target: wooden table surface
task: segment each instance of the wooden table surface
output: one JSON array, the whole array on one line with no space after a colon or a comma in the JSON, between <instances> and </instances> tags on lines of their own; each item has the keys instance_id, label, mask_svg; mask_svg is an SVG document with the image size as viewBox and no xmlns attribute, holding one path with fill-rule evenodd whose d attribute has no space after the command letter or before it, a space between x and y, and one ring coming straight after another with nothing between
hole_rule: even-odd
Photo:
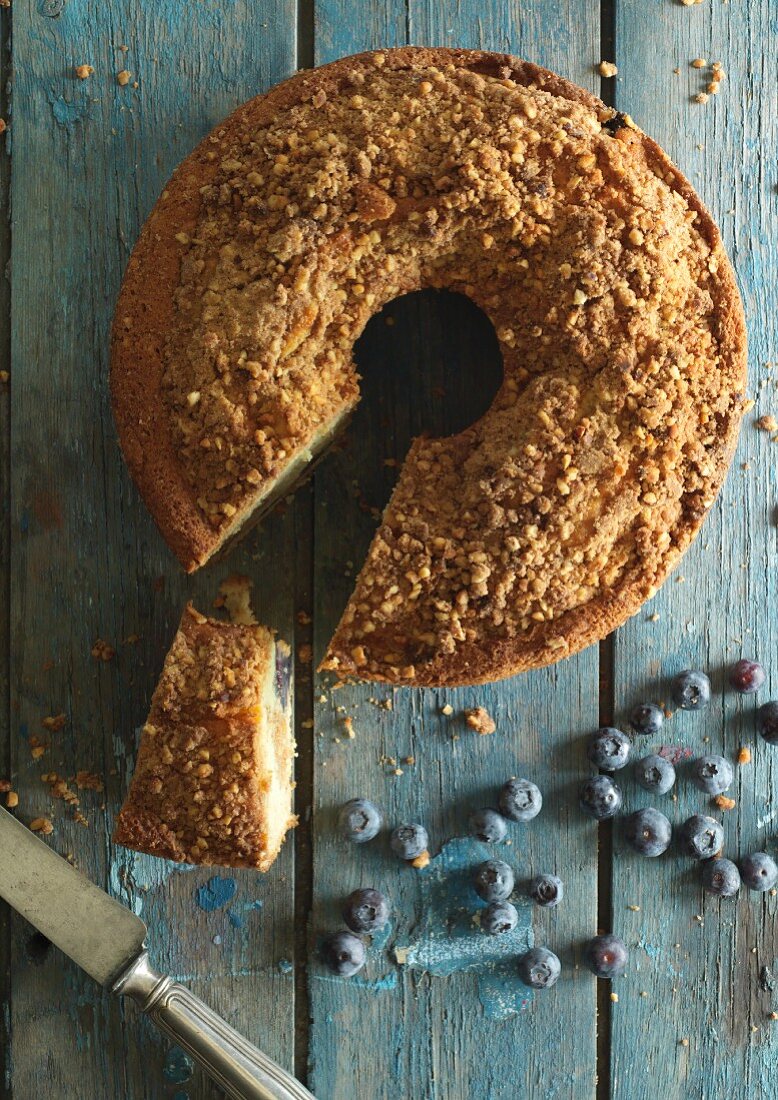
<instances>
[{"instance_id":1,"label":"wooden table surface","mask_svg":"<svg viewBox=\"0 0 778 1100\"><path fill-rule=\"evenodd\" d=\"M622 722L635 701L666 698L667 678L683 666L709 669L716 694L706 713L674 715L663 743L735 755L741 743L752 747L753 763L736 768L735 809L723 815L727 854L774 848L775 753L754 735L754 701L723 691L726 666L741 654L762 656L778 696L775 447L752 419L778 407L778 341L777 9L771 0L708 0L691 7L667 0L478 0L14 0L0 11L0 114L9 121L0 147L0 354L11 381L0 386L3 592L1 777L12 777L23 821L47 815L55 826L47 842L144 917L154 962L188 983L253 1040L306 1080L318 1099L485 1100L564 1097L630 1100L778 1097L778 1026L768 1016L778 1005L777 897L749 894L722 903L701 893L698 870L673 856L644 861L626 851L618 829L583 820L574 796L586 767L582 738L602 721ZM750 332L750 394L755 398L728 481L694 548L658 595L614 637L555 667L486 688L432 692L356 686L332 692L313 676L304 646L319 658L342 607L396 473L414 433L454 431L487 406L499 379L499 356L490 323L460 298L422 293L395 302L371 323L358 349L365 399L346 439L303 488L222 562L186 578L157 534L119 456L107 395L109 322L123 270L139 228L173 167L231 108L302 67L360 50L409 43L497 48L539 62L607 98L658 139L695 184L721 226L742 287ZM185 868L116 848L109 835L132 769L138 730L185 600L207 611L225 574L236 571L252 577L257 613L296 646L299 827L269 874ZM0 1097L201 1100L219 1093L135 1013L110 999L19 919L0 912ZM517 983L513 963L470 929L467 871L484 847L465 837L467 815L513 773L534 777L546 794L543 817L511 834L518 875L545 869L562 875L568 894L557 912L539 912L522 903L513 950L533 936L559 952L564 974L554 992L533 996ZM358 978L337 980L311 960L317 932L339 926L339 900L357 885L381 885L395 901L395 921ZM380 842L347 853L332 829L336 807L356 794L379 800L391 821L422 820L430 829L435 859L421 874L397 866ZM579 966L581 943L600 927L621 933L632 951L629 972L610 989ZM79 791L82 824L41 775L74 776L79 769L101 775L104 791ZM693 101L711 74L689 66L696 57L722 61L728 77L705 105ZM703 798L682 780L667 812L675 823L703 807ZM483 738L464 728L462 708L485 704L499 729ZM618 79L602 81L595 68L602 57L618 62ZM98 637L116 649L109 662L90 655ZM626 778L628 806L649 803ZM65 727L47 731L42 719L61 714ZM80 63L95 67L88 81L73 76Z\"/></svg>"}]
</instances>

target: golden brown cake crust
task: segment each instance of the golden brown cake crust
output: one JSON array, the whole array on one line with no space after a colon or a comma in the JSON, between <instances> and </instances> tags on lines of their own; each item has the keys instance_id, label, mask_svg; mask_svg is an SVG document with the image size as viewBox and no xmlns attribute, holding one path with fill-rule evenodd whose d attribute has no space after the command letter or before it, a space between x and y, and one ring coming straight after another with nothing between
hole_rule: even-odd
<instances>
[{"instance_id":1,"label":"golden brown cake crust","mask_svg":"<svg viewBox=\"0 0 778 1100\"><path fill-rule=\"evenodd\" d=\"M188 605L166 660L143 731L131 787L117 820L114 841L127 847L179 862L268 869L276 857L286 831L297 823L290 810L292 739L280 712L270 716L270 736L276 740L287 802L282 820L269 820L267 792L271 779L266 758L257 751L255 735L260 715L268 718L263 686L275 675L273 638L265 627L236 625L205 618Z\"/></svg>"},{"instance_id":2,"label":"golden brown cake crust","mask_svg":"<svg viewBox=\"0 0 778 1100\"><path fill-rule=\"evenodd\" d=\"M363 54L302 74L243 106L200 145L177 171L145 227L128 268L113 327L112 396L125 458L166 539L188 570L203 563L251 499L252 487L279 473L278 448L286 445L274 424L260 441L268 450L266 467L246 469L245 447L228 441L234 473L215 485L213 452L188 449L209 493L198 498L181 460L201 407L179 415L178 436L171 430L165 344L170 332L188 333L189 290L198 283L197 264L208 254L203 243L193 240L213 181L225 180L223 159L251 131L269 134L274 120L305 103L313 114L349 89L357 113L379 74L413 74L415 96L435 95L453 85L467 103L468 125L492 107L483 84L498 107L506 96L524 118L511 160L526 206L538 216L521 227L529 256L539 254L543 265L552 262L559 310L545 333L541 322L520 333L507 330L499 301L500 276L486 277L476 269L494 243L514 267L504 278L516 282L515 258L496 214L503 199L499 157L471 163L472 194L467 201L492 213L495 226L466 226L480 253L469 278L447 259L438 272L424 270L421 285L446 286L470 294L494 320L506 360L506 382L489 414L493 450L502 464L489 463L482 430L487 418L452 441L416 441L324 666L354 676L411 684L471 683L491 680L564 657L606 635L637 609L689 545L719 488L735 446L745 381L745 333L740 299L718 232L692 188L653 141L585 91L535 66L506 55L419 47ZM455 489L450 470L481 453L482 463L471 475L482 497L458 525L450 516L438 551L425 545L432 518L425 512L425 477ZM355 193L354 218L368 232L371 224L386 222L389 230L412 210L438 214L428 195L392 196L368 180ZM577 237L576 223L564 224L573 257L591 260L590 270L564 271L566 256L532 248L541 237L539 227L556 195L576 195L583 214ZM499 426L499 411L528 398L528 408L549 418L535 431L536 457L523 450L512 467L521 492L516 500L503 483L510 480L506 422ZM321 402L327 417L351 406L357 398L355 377L347 369L336 375ZM543 369L544 341L560 342L562 370L533 375L531 359ZM292 328L282 349L296 347L314 321L289 306ZM601 514L603 530L590 547L576 545L575 518L595 526ZM674 343L639 318L651 308L670 330L681 333ZM576 570L564 591L557 582L565 553ZM550 288L552 268L540 266L537 298ZM372 309L354 310L357 318L343 340L351 340ZM238 363L251 368L250 378L269 376L266 363ZM624 473L603 470L602 461L627 459ZM593 491L604 496L592 515L585 513ZM299 286L300 311L316 296ZM446 234L430 216L429 240ZM316 236L298 241L299 252L311 251ZM699 405L702 426L690 422L690 407ZM392 578L392 563L402 559L405 573ZM522 377L516 363L523 355L531 366ZM672 316L673 296L681 300L680 319ZM622 217L615 256L613 222ZM414 288L395 279L394 293ZM333 239L353 250L354 237ZM276 157L282 179L288 157ZM603 305L618 295L616 306L608 314ZM290 247L284 239L278 250L284 260ZM544 576L532 557L545 557ZM602 230L591 220L604 211ZM222 382L226 402L233 381ZM559 102L571 104L568 119Z\"/></svg>"}]
</instances>

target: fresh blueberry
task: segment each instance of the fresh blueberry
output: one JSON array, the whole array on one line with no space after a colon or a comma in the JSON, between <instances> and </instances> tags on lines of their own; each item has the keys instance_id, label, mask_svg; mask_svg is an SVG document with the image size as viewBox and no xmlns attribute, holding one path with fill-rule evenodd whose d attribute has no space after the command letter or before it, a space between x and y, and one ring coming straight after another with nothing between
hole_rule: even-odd
<instances>
[{"instance_id":1,"label":"fresh blueberry","mask_svg":"<svg viewBox=\"0 0 778 1100\"><path fill-rule=\"evenodd\" d=\"M622 769L628 761L631 749L631 741L629 737L617 729L605 727L598 730L591 738L587 750L587 756L593 765L605 771L612 772Z\"/></svg>"},{"instance_id":2,"label":"fresh blueberry","mask_svg":"<svg viewBox=\"0 0 778 1100\"><path fill-rule=\"evenodd\" d=\"M502 860L489 860L477 865L474 876L474 887L479 896L486 902L502 901L508 898L514 889L514 874L512 868Z\"/></svg>"},{"instance_id":3,"label":"fresh blueberry","mask_svg":"<svg viewBox=\"0 0 778 1100\"><path fill-rule=\"evenodd\" d=\"M556 907L562 901L564 894L564 888L562 880L553 874L542 874L534 877L529 884L528 891L528 896L541 907L550 908Z\"/></svg>"},{"instance_id":4,"label":"fresh blueberry","mask_svg":"<svg viewBox=\"0 0 778 1100\"><path fill-rule=\"evenodd\" d=\"M711 700L711 686L710 681L706 674L700 671L690 670L684 670L675 677L671 684L671 693L674 703L683 710L699 710L705 708Z\"/></svg>"},{"instance_id":5,"label":"fresh blueberry","mask_svg":"<svg viewBox=\"0 0 778 1100\"><path fill-rule=\"evenodd\" d=\"M531 820L537 816L541 809L543 800L539 788L529 780L520 778L512 778L504 784L500 791L498 799L498 806L501 813L506 817L514 821L523 823Z\"/></svg>"},{"instance_id":6,"label":"fresh blueberry","mask_svg":"<svg viewBox=\"0 0 778 1100\"><path fill-rule=\"evenodd\" d=\"M418 824L405 824L396 827L392 832L390 838L390 846L393 853L401 859L408 861L415 859L427 850L429 842L428 834L425 828Z\"/></svg>"},{"instance_id":7,"label":"fresh blueberry","mask_svg":"<svg viewBox=\"0 0 778 1100\"><path fill-rule=\"evenodd\" d=\"M355 843L364 843L373 839L379 832L383 824L383 817L382 812L378 806L369 800L361 798L355 798L343 805L339 811L338 820L338 826L341 833L345 838Z\"/></svg>"},{"instance_id":8,"label":"fresh blueberry","mask_svg":"<svg viewBox=\"0 0 778 1100\"><path fill-rule=\"evenodd\" d=\"M617 977L624 973L628 962L628 950L623 940L613 934L605 934L596 936L588 941L584 949L584 961L587 968L599 978L610 979Z\"/></svg>"},{"instance_id":9,"label":"fresh blueberry","mask_svg":"<svg viewBox=\"0 0 778 1100\"><path fill-rule=\"evenodd\" d=\"M704 890L713 895L723 897L731 897L737 894L741 885L741 876L736 864L728 859L723 858L706 861L703 867L702 878Z\"/></svg>"},{"instance_id":10,"label":"fresh blueberry","mask_svg":"<svg viewBox=\"0 0 778 1100\"><path fill-rule=\"evenodd\" d=\"M733 768L729 761L718 755L707 755L694 760L691 766L691 777L695 786L703 792L714 796L722 793L730 787L734 778Z\"/></svg>"},{"instance_id":11,"label":"fresh blueberry","mask_svg":"<svg viewBox=\"0 0 778 1100\"><path fill-rule=\"evenodd\" d=\"M639 785L653 794L664 795L673 787L676 777L675 769L671 761L659 755L651 754L641 759L635 766L635 777Z\"/></svg>"},{"instance_id":12,"label":"fresh blueberry","mask_svg":"<svg viewBox=\"0 0 778 1100\"><path fill-rule=\"evenodd\" d=\"M519 976L522 982L531 988L538 990L548 989L554 985L560 976L561 968L560 960L553 952L543 947L535 947L526 952L519 960L518 967Z\"/></svg>"},{"instance_id":13,"label":"fresh blueberry","mask_svg":"<svg viewBox=\"0 0 778 1100\"><path fill-rule=\"evenodd\" d=\"M629 815L624 822L624 835L625 839L632 849L641 855L652 858L660 855L667 850L670 844L672 833L672 827L666 816L654 808L645 808L637 811Z\"/></svg>"},{"instance_id":14,"label":"fresh blueberry","mask_svg":"<svg viewBox=\"0 0 778 1100\"><path fill-rule=\"evenodd\" d=\"M507 822L501 814L492 809L486 808L474 811L469 818L470 833L477 839L489 843L498 843L505 838L507 831Z\"/></svg>"},{"instance_id":15,"label":"fresh blueberry","mask_svg":"<svg viewBox=\"0 0 778 1100\"><path fill-rule=\"evenodd\" d=\"M352 933L344 930L327 935L323 940L321 946L321 957L326 966L335 974L341 977L350 977L357 973L364 965L366 960L366 952L364 942Z\"/></svg>"},{"instance_id":16,"label":"fresh blueberry","mask_svg":"<svg viewBox=\"0 0 778 1100\"><path fill-rule=\"evenodd\" d=\"M664 722L664 712L658 705L649 703L637 705L632 711L629 718L630 726L636 734L648 736L657 736L661 730Z\"/></svg>"},{"instance_id":17,"label":"fresh blueberry","mask_svg":"<svg viewBox=\"0 0 778 1100\"><path fill-rule=\"evenodd\" d=\"M772 889L778 879L778 866L771 856L763 852L755 852L741 859L740 864L740 870L743 882L752 890L762 892Z\"/></svg>"},{"instance_id":18,"label":"fresh blueberry","mask_svg":"<svg viewBox=\"0 0 778 1100\"><path fill-rule=\"evenodd\" d=\"M757 715L757 728L764 740L770 744L778 744L778 702L774 701L770 701L765 703L758 708Z\"/></svg>"},{"instance_id":19,"label":"fresh blueberry","mask_svg":"<svg viewBox=\"0 0 778 1100\"><path fill-rule=\"evenodd\" d=\"M587 780L580 789L579 796L579 804L584 813L597 820L603 820L611 818L617 814L622 804L622 795L620 789L609 775L597 775Z\"/></svg>"},{"instance_id":20,"label":"fresh blueberry","mask_svg":"<svg viewBox=\"0 0 778 1100\"><path fill-rule=\"evenodd\" d=\"M697 814L687 819L680 828L679 841L681 849L686 855L698 860L705 860L713 858L722 849L724 838L723 828L720 823L711 817Z\"/></svg>"},{"instance_id":21,"label":"fresh blueberry","mask_svg":"<svg viewBox=\"0 0 778 1100\"><path fill-rule=\"evenodd\" d=\"M733 667L730 673L730 685L738 692L742 694L754 694L764 685L766 674L764 667L758 662L747 659L740 659Z\"/></svg>"},{"instance_id":22,"label":"fresh blueberry","mask_svg":"<svg viewBox=\"0 0 778 1100\"><path fill-rule=\"evenodd\" d=\"M389 899L381 892L371 888L354 890L346 899L343 915L346 925L355 933L371 934L379 931L385 927L389 919L390 911Z\"/></svg>"},{"instance_id":23,"label":"fresh blueberry","mask_svg":"<svg viewBox=\"0 0 778 1100\"><path fill-rule=\"evenodd\" d=\"M481 929L490 936L510 932L515 928L518 921L518 912L514 905L506 900L491 902L485 909L481 911L480 920Z\"/></svg>"}]
</instances>

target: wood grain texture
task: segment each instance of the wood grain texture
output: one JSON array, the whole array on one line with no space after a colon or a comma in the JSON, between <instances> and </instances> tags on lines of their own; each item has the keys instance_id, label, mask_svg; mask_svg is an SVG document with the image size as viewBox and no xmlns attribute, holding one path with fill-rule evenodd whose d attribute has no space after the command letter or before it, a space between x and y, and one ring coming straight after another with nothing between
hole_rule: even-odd
<instances>
[{"instance_id":1,"label":"wood grain texture","mask_svg":"<svg viewBox=\"0 0 778 1100\"><path fill-rule=\"evenodd\" d=\"M597 651L590 650L555 668L489 687L446 692L359 687L323 692L315 705L314 907L311 946L320 932L339 927L342 898L359 885L374 885L390 893L396 912L388 940L373 947L365 973L350 982L333 979L315 962L311 969L311 1086L322 1099L368 1095L495 1100L519 1095L592 1097L595 1089L595 982L574 968L576 945L596 927L596 829L583 823L575 805L576 781L584 770L579 732L597 725ZM459 298L422 293L397 300L371 323L358 348L364 395L344 448L324 463L315 478L315 657L321 655L346 599L397 470L412 437L422 431L449 432L468 424L495 393L499 357L489 322ZM592 88L592 64L598 53L599 13L583 3L557 5L469 4L357 4L319 0L316 4L316 61L323 62L350 51L405 42L492 48L521 54ZM510 964L494 969L477 957L485 938L466 937L474 901L466 885L470 866L483 857L481 845L452 839L466 834L468 811L494 802L497 788L513 773L538 778L547 797L543 816L530 826L511 829L513 845L504 850L521 880L532 870L555 870L567 880L568 898L558 912L541 914L521 905L523 931L559 950L566 969L556 997L530 999ZM417 872L392 861L385 839L348 851L333 829L338 805L359 794L382 804L389 824L420 820L428 826L436 859L427 871ZM484 704L498 723L495 735L480 737L464 726L462 709ZM395 966L394 949L411 945L407 965ZM354 741L344 736L345 717L353 717ZM440 714L445 703L454 708L451 718ZM393 704L387 712L370 699Z\"/></svg>"},{"instance_id":2,"label":"wood grain texture","mask_svg":"<svg viewBox=\"0 0 778 1100\"><path fill-rule=\"evenodd\" d=\"M207 611L227 570L247 572L256 582L257 612L293 643L294 514L276 515L225 564L217 564L191 581L184 577L152 526L121 462L107 400L107 341L109 322L129 248L170 171L208 129L240 102L292 72L295 61L295 11L292 2L156 3L21 0L14 7L12 407L11 414L11 760L24 821L45 814L55 822L50 844L140 913L148 923L151 956L160 967L183 979L270 1054L292 1065L295 996L285 960L293 960L293 845L287 847L271 874L235 873L235 899L212 912L197 905L197 890L212 877L207 870L190 871L114 848L108 837L133 764L136 736L184 602L190 596ZM9 1059L13 1097L162 1097L179 1084L191 1099L216 1094L203 1078L165 1061L169 1044L132 1013L100 996L88 979L35 939L23 921L13 921ZM49 797L41 772L71 776L82 768L104 776L105 794L82 794L86 828ZM116 657L105 664L89 654L98 636L116 646ZM41 719L64 712L65 729L47 736ZM28 740L33 735L51 743L41 760L32 760ZM88 81L74 79L73 67L86 62L96 70ZM130 85L119 87L115 74L125 68L133 73Z\"/></svg>"},{"instance_id":3,"label":"wood grain texture","mask_svg":"<svg viewBox=\"0 0 778 1100\"><path fill-rule=\"evenodd\" d=\"M703 714L677 713L665 726L664 743L685 747L694 755L720 751L733 760L741 743L751 747L754 762L736 769L735 810L713 815L725 821L725 854L732 858L760 848L775 853L773 810L777 773L772 752L755 734L753 716L757 704L776 692L775 553L775 450L768 434L754 430L754 418L776 407L775 374L765 365L776 358L776 238L778 203L773 170L765 170L778 138L776 83L765 67L775 50L775 9L767 2L692 7L617 0L617 106L655 137L688 175L720 225L742 286L750 337L749 391L758 404L744 422L738 454L723 492L694 547L654 601L618 633L615 662L617 717L639 698L666 698L669 677L684 667L702 667L711 673L715 699ZM743 891L739 899L718 901L702 894L699 867L670 855L649 862L630 855L617 837L613 871L614 924L633 949L633 962L612 1015L612 1095L615 1100L777 1096L778 1030L767 1014L778 1007L774 992L760 986L760 969L776 970L776 898ZM772 680L757 698L740 698L726 686L726 668L740 656L759 656L772 670ZM677 824L694 812L711 812L706 797L695 790L681 770L676 800L664 799L660 807ZM693 58L721 61L728 74L719 93L703 105L692 100L710 81L710 70L689 67ZM630 807L649 803L627 778L624 791Z\"/></svg>"}]
</instances>

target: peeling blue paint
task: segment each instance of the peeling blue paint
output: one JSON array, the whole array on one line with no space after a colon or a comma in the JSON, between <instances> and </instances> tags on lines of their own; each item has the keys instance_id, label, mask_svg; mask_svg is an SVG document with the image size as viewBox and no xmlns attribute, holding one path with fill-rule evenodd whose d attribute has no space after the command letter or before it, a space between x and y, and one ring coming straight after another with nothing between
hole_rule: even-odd
<instances>
[{"instance_id":1,"label":"peeling blue paint","mask_svg":"<svg viewBox=\"0 0 778 1100\"><path fill-rule=\"evenodd\" d=\"M210 912L222 908L230 902L236 893L237 887L236 880L230 877L213 876L208 882L198 887L195 893L196 902L203 911Z\"/></svg>"},{"instance_id":2,"label":"peeling blue paint","mask_svg":"<svg viewBox=\"0 0 778 1100\"><path fill-rule=\"evenodd\" d=\"M68 134L72 133L74 126L88 116L88 104L75 104L67 100L62 96L49 91L47 96L55 121L67 130Z\"/></svg>"},{"instance_id":3,"label":"peeling blue paint","mask_svg":"<svg viewBox=\"0 0 778 1100\"><path fill-rule=\"evenodd\" d=\"M243 928L244 924L243 918L232 908L227 911L228 920L232 926L238 929Z\"/></svg>"},{"instance_id":4,"label":"peeling blue paint","mask_svg":"<svg viewBox=\"0 0 778 1100\"><path fill-rule=\"evenodd\" d=\"M278 963L278 968L281 973L285 975L293 973L294 968L292 962L286 959L281 959Z\"/></svg>"},{"instance_id":5,"label":"peeling blue paint","mask_svg":"<svg viewBox=\"0 0 778 1100\"><path fill-rule=\"evenodd\" d=\"M182 1084L190 1079L194 1070L194 1064L192 1058L178 1046L173 1046L168 1050L163 1067L163 1074L167 1080L175 1084Z\"/></svg>"}]
</instances>

